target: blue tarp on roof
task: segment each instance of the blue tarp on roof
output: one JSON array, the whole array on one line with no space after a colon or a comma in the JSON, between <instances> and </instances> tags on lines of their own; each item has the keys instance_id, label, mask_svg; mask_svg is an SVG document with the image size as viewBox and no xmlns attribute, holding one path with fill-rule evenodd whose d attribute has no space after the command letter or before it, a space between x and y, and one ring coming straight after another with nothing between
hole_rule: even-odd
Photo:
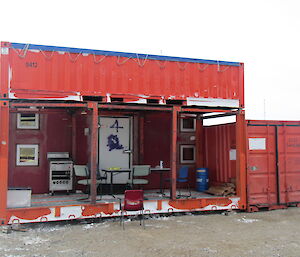
<instances>
[{"instance_id":1,"label":"blue tarp on roof","mask_svg":"<svg viewBox=\"0 0 300 257\"><path fill-rule=\"evenodd\" d=\"M74 53L82 53L100 55L113 56L131 58L147 59L154 60L167 61L186 62L197 63L214 64L221 65L236 66L240 66L240 62L231 62L211 60L197 59L191 58L175 57L169 56L153 55L133 53L121 52L108 51L100 50L96 50L76 48L62 47L53 46L39 45L30 44L16 43L11 43L11 47L17 49L28 49L44 51L58 51Z\"/></svg>"}]
</instances>

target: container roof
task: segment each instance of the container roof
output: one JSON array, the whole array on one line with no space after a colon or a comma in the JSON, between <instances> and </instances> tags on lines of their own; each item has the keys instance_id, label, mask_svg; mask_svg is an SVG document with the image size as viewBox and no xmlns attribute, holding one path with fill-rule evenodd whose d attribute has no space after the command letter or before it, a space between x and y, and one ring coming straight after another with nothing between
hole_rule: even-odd
<instances>
[{"instance_id":1,"label":"container roof","mask_svg":"<svg viewBox=\"0 0 300 257\"><path fill-rule=\"evenodd\" d=\"M113 51L97 50L77 48L63 47L43 45L28 44L20 43L11 43L11 48L18 49L25 49L45 51L57 51L73 53L84 54L91 54L98 55L113 56L131 58L145 59L165 61L185 62L198 63L213 64L220 65L235 66L239 66L242 64L238 62L232 62L213 60L198 59L192 58L177 57L157 55L143 54L138 53L118 52Z\"/></svg>"}]
</instances>

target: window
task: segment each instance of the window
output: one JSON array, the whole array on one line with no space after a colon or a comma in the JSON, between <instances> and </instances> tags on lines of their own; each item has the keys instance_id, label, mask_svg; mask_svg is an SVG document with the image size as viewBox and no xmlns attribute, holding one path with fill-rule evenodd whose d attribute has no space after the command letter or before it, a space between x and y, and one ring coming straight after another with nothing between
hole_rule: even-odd
<instances>
[{"instance_id":1,"label":"window","mask_svg":"<svg viewBox=\"0 0 300 257\"><path fill-rule=\"evenodd\" d=\"M31 113L18 113L17 116L17 128L20 129L39 129L39 114Z\"/></svg>"},{"instance_id":2,"label":"window","mask_svg":"<svg viewBox=\"0 0 300 257\"><path fill-rule=\"evenodd\" d=\"M195 161L195 146L193 145L181 145L180 148L180 162L183 163L194 163Z\"/></svg>"},{"instance_id":3,"label":"window","mask_svg":"<svg viewBox=\"0 0 300 257\"><path fill-rule=\"evenodd\" d=\"M36 144L17 144L16 165L19 166L38 166L38 145Z\"/></svg>"},{"instance_id":4,"label":"window","mask_svg":"<svg viewBox=\"0 0 300 257\"><path fill-rule=\"evenodd\" d=\"M182 118L181 120L181 124L180 131L185 132L194 132L196 129L196 119L190 118Z\"/></svg>"}]
</instances>

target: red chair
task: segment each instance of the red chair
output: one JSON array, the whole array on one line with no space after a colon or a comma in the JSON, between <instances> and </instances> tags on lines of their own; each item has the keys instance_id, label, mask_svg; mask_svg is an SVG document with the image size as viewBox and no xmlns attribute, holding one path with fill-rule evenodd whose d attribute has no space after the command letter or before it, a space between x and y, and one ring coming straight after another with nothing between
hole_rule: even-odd
<instances>
[{"instance_id":1,"label":"red chair","mask_svg":"<svg viewBox=\"0 0 300 257\"><path fill-rule=\"evenodd\" d=\"M142 225L142 220L143 222L143 226L145 229L144 214L144 204L143 206L144 198L144 194L143 190L126 190L124 196L124 204L122 205L121 199L120 202L120 206L121 214L120 221L120 225L123 225L123 229L125 229L124 224L124 212L127 212L125 213L132 211L136 212L140 211L141 218L140 221L140 225Z\"/></svg>"}]
</instances>

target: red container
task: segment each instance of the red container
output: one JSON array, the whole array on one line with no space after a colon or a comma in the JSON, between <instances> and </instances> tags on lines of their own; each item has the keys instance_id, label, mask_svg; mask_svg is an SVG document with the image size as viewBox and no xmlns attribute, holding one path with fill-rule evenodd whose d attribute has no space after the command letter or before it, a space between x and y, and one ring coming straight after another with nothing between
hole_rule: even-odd
<instances>
[{"instance_id":1,"label":"red container","mask_svg":"<svg viewBox=\"0 0 300 257\"><path fill-rule=\"evenodd\" d=\"M300 202L300 122L276 121L247 121L248 148L248 157L247 186L248 202L249 208L268 207L284 206Z\"/></svg>"},{"instance_id":2,"label":"red container","mask_svg":"<svg viewBox=\"0 0 300 257\"><path fill-rule=\"evenodd\" d=\"M132 159L137 163L148 163L155 167L162 159L171 169L170 173L164 175L171 178L171 200L159 199L156 203L151 200L149 212L158 213L177 211L246 209L246 168L245 126L244 113L241 108L236 116L236 125L223 125L203 129L202 121L198 118L196 131L188 132L180 131L179 114L190 115L222 111L226 115L238 108L244 107L243 72L243 64L239 63L161 56L126 53L11 43L2 42L0 52L0 139L0 224L50 221L88 217L117 216L119 211L115 207L114 203L96 203L96 178L98 151L97 147L98 137L98 119L100 107L100 115L106 115L105 109L115 108L108 111L111 115L134 115L133 122L134 131L133 142L135 152ZM70 151L77 164L90 164L92 182L90 203L76 206L69 201L64 206L53 204L52 208L41 206L32 208L13 210L6 207L8 185L16 187L26 184L33 188L33 193L46 193L49 179L47 153L54 151ZM197 167L209 167L211 176L210 180L216 184L230 181L231 177L236 180L236 197L224 197L176 200L176 173L179 167L188 164L191 174L188 180L195 181L195 171ZM16 144L39 144L39 165L34 169L29 167L16 167ZM18 130L16 124L16 112L40 112L40 130L32 131ZM195 163L184 164L179 157L180 146L185 144L195 146ZM120 102L127 103L135 101L152 104L147 106L119 105L103 104L107 102ZM153 188L160 186L161 177L151 173ZM83 100L83 103L50 101L51 100ZM231 158L231 150L236 150L236 160ZM200 108L186 108L186 105L198 105ZM152 106L159 103L171 106ZM48 101L35 101L36 99L51 99ZM230 107L225 109L205 107ZM11 99L22 99L15 102ZM146 112L139 113L140 109Z\"/></svg>"},{"instance_id":3,"label":"red container","mask_svg":"<svg viewBox=\"0 0 300 257\"><path fill-rule=\"evenodd\" d=\"M9 85L9 89L2 87L2 91L10 91L9 98L24 98L28 99L41 98L78 99L83 96L101 96L108 101L121 98L125 101L135 101L143 99L174 100L186 100L190 98L202 98L239 100L236 107L244 107L243 74L243 63L226 62L174 57L126 53L69 48L11 43L2 42L3 64L3 74L9 73L8 83L0 86Z\"/></svg>"}]
</instances>

